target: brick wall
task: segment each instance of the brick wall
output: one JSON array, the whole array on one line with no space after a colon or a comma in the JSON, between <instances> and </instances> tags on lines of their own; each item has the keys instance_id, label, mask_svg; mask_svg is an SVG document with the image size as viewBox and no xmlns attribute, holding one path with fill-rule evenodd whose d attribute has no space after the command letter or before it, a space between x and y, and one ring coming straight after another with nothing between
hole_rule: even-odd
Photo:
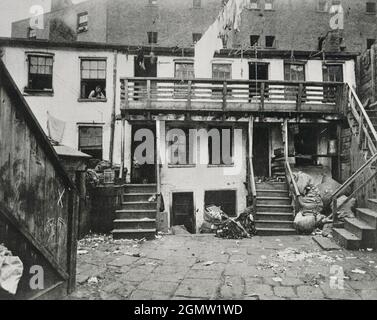
<instances>
[{"instance_id":1,"label":"brick wall","mask_svg":"<svg viewBox=\"0 0 377 320\"><path fill-rule=\"evenodd\" d=\"M58 10L54 14L62 15L69 26L76 28L77 14L81 10L87 10L89 14L89 31L84 34L78 34L77 41L89 41L136 45L148 45L147 31L158 32L158 46L172 46L189 47L193 45L192 33L204 33L217 15L221 7L223 0L202 0L202 8L193 8L193 0L157 0L157 6L149 5L149 0L91 0L62 10ZM330 13L318 11L318 0L274 0L274 10L264 10L264 0L260 0L260 10L245 10L242 15L243 21L240 33L230 38L234 40L234 46L241 44L246 45L250 44L250 35L261 35L261 46L265 48L265 36L276 36L276 48L291 50L316 50L318 46L318 38L329 31ZM329 51L339 50L339 37L344 38L345 51L361 52L365 50L367 45L367 39L377 39L377 14L366 14L366 2L375 0L341 0L345 13L345 26L343 32L330 34L331 41L325 43L325 49ZM13 36L24 37L27 35L25 22L13 23Z\"/></svg>"}]
</instances>

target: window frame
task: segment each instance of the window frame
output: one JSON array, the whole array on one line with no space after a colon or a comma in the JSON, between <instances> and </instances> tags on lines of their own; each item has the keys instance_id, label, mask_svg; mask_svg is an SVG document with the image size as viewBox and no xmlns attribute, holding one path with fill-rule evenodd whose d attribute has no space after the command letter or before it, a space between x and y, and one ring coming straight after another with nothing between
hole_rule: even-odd
<instances>
[{"instance_id":1,"label":"window frame","mask_svg":"<svg viewBox=\"0 0 377 320\"><path fill-rule=\"evenodd\" d=\"M28 39L37 39L37 30L31 27L28 27L28 30L27 35ZM32 31L34 35L32 36L31 37Z\"/></svg>"},{"instance_id":2,"label":"window frame","mask_svg":"<svg viewBox=\"0 0 377 320\"><path fill-rule=\"evenodd\" d=\"M191 168L196 167L196 158L197 138L196 133L193 139L191 146L190 143L190 130L195 130L194 127L174 125L175 124L167 124L166 127L166 133L165 131L166 139L165 143L167 154L167 160L168 168L186 168L184 167ZM172 163L172 158L173 160L171 146L177 142L175 141L173 142L167 139L169 137L168 134L172 130L182 130L185 134L185 149L186 155L185 163ZM190 159L190 148L193 148L192 153L193 159ZM179 161L180 159L179 155L178 157Z\"/></svg>"},{"instance_id":3,"label":"window frame","mask_svg":"<svg viewBox=\"0 0 377 320\"><path fill-rule=\"evenodd\" d=\"M147 34L148 43L149 45L153 45L158 44L158 32L156 31L148 31ZM155 42L153 41L154 39L155 37Z\"/></svg>"},{"instance_id":4,"label":"window frame","mask_svg":"<svg viewBox=\"0 0 377 320\"><path fill-rule=\"evenodd\" d=\"M53 94L54 90L53 91L54 85L53 79L54 69L54 54L38 52L28 52L26 53L27 65L27 71L28 75L27 80L27 84L24 89L24 92L30 94L42 94L49 95ZM31 62L32 58L37 58L38 61L36 66L38 71L38 67L43 66L38 63L40 58L41 58L45 59L45 62L44 67L50 66L51 68L50 78L51 86L50 88L46 88L40 89L31 87L30 85L32 80L31 77ZM46 64L47 63L47 59L51 59L51 65ZM45 75L47 74L38 73L34 73L33 74Z\"/></svg>"},{"instance_id":5,"label":"window frame","mask_svg":"<svg viewBox=\"0 0 377 320\"><path fill-rule=\"evenodd\" d=\"M376 15L377 13L377 3L374 1L369 1L365 3L366 6L365 13L369 15ZM374 11L368 11L368 5L374 5Z\"/></svg>"},{"instance_id":6,"label":"window frame","mask_svg":"<svg viewBox=\"0 0 377 320\"><path fill-rule=\"evenodd\" d=\"M371 49L371 47L377 43L377 39L375 38L368 38L366 39L367 43L367 50ZM370 44L370 41L373 40L373 43Z\"/></svg>"},{"instance_id":7,"label":"window frame","mask_svg":"<svg viewBox=\"0 0 377 320\"><path fill-rule=\"evenodd\" d=\"M154 6L152 7L158 6L158 0L148 0L148 4L146 5L150 6Z\"/></svg>"},{"instance_id":8,"label":"window frame","mask_svg":"<svg viewBox=\"0 0 377 320\"><path fill-rule=\"evenodd\" d=\"M232 63L230 62L213 62L212 65L212 79L215 80L232 80ZM229 72L230 76L231 77L227 78L214 77L214 67L219 65L222 66L229 66Z\"/></svg>"},{"instance_id":9,"label":"window frame","mask_svg":"<svg viewBox=\"0 0 377 320\"><path fill-rule=\"evenodd\" d=\"M274 1L275 0L264 0L264 10L267 11L273 11L275 10ZM266 5L270 4L271 4L271 8L267 9L269 8L266 8Z\"/></svg>"},{"instance_id":10,"label":"window frame","mask_svg":"<svg viewBox=\"0 0 377 320\"><path fill-rule=\"evenodd\" d=\"M107 58L105 57L81 57L79 58L80 78L80 95L78 99L79 102L107 102L107 66ZM83 68L83 62L86 62L84 61L89 61L89 62L93 61L100 62L100 61L105 62L105 77L104 79L98 78L97 79L91 78L83 78L82 74L84 69ZM105 84L103 88L106 94L105 93L105 98L99 98L93 99L89 98L89 94L85 96L84 98L82 88L83 90L83 82L85 82L86 81L92 82L97 81L104 81ZM99 70L104 70L102 69L98 69L97 67L97 74ZM89 73L91 70L93 69L89 69Z\"/></svg>"},{"instance_id":11,"label":"window frame","mask_svg":"<svg viewBox=\"0 0 377 320\"><path fill-rule=\"evenodd\" d=\"M83 33L88 31L89 29L89 16L88 11L84 11L77 14L77 33ZM80 22L80 18L87 16L87 19L84 23Z\"/></svg>"},{"instance_id":12,"label":"window frame","mask_svg":"<svg viewBox=\"0 0 377 320\"><path fill-rule=\"evenodd\" d=\"M208 140L207 146L208 152L208 165L206 165L210 168L221 167L234 167L235 163L234 162L235 149L234 140L234 136L235 130L234 126L230 125L221 125L215 126L217 125L211 126L208 126L208 132L209 132L213 129L219 130L220 132L220 163L213 163L212 154L213 154L212 149L212 144L213 142L211 137L209 135ZM223 139L222 130L226 129L230 130L231 135L230 140L231 145L230 156L231 156L233 160L231 164L227 163L224 162L222 149L223 151Z\"/></svg>"},{"instance_id":13,"label":"window frame","mask_svg":"<svg viewBox=\"0 0 377 320\"><path fill-rule=\"evenodd\" d=\"M78 132L78 150L84 153L87 153L84 151L97 150L101 150L102 158L98 160L103 160L104 150L104 124L102 123L87 123L89 124L83 123L79 123L77 124ZM82 128L91 129L89 128L101 129L101 146L99 149L99 145L87 146L82 147L81 144L81 129L84 129Z\"/></svg>"},{"instance_id":14,"label":"window frame","mask_svg":"<svg viewBox=\"0 0 377 320\"><path fill-rule=\"evenodd\" d=\"M202 33L192 33L192 37L193 43L194 45L200 41L203 35ZM195 36L199 37L198 36L200 35L199 39L196 41L195 40Z\"/></svg>"},{"instance_id":15,"label":"window frame","mask_svg":"<svg viewBox=\"0 0 377 320\"><path fill-rule=\"evenodd\" d=\"M192 4L194 9L198 9L202 8L202 1L200 0L193 0L193 3Z\"/></svg>"},{"instance_id":16,"label":"window frame","mask_svg":"<svg viewBox=\"0 0 377 320\"><path fill-rule=\"evenodd\" d=\"M265 48L268 49L273 49L277 48L276 40L277 42L276 36L272 35L266 35L265 38ZM273 38L273 41L272 46L267 46L267 39L269 38Z\"/></svg>"},{"instance_id":17,"label":"window frame","mask_svg":"<svg viewBox=\"0 0 377 320\"><path fill-rule=\"evenodd\" d=\"M328 13L329 11L329 1L327 0L317 0L317 6L316 11L320 13ZM325 5L323 11L321 8L321 4L323 3Z\"/></svg>"},{"instance_id":18,"label":"window frame","mask_svg":"<svg viewBox=\"0 0 377 320\"><path fill-rule=\"evenodd\" d=\"M250 35L250 44L253 48L254 46L258 47L261 47L260 43L261 39L261 36L259 35ZM252 44L252 37L256 37L258 38L256 42L254 43L256 44Z\"/></svg>"},{"instance_id":19,"label":"window frame","mask_svg":"<svg viewBox=\"0 0 377 320\"><path fill-rule=\"evenodd\" d=\"M234 189L219 189L213 190L209 189L204 191L204 205L205 207L211 204L207 202L208 193L213 193L211 194L218 193L219 193L218 198L221 194L228 192L232 192L230 193L234 194L234 215L233 215L228 212L226 212L227 210L223 208L221 208L228 216L233 217L233 218L239 216L237 215L238 209L238 205L237 201L238 197L237 198L238 192L238 190ZM223 202L230 203L233 205L233 202L227 202L225 201ZM220 198L224 198L226 197L222 197Z\"/></svg>"},{"instance_id":20,"label":"window frame","mask_svg":"<svg viewBox=\"0 0 377 320\"><path fill-rule=\"evenodd\" d=\"M247 9L250 10L261 10L261 1L259 0L249 0L247 5ZM256 3L256 7L252 7L252 3L253 4Z\"/></svg>"}]
</instances>

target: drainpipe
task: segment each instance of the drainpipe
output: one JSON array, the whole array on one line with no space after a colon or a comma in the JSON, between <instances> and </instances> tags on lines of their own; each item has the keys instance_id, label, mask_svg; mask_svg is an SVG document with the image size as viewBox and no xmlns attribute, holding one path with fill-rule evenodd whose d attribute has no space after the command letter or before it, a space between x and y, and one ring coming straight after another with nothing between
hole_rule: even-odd
<instances>
[{"instance_id":1,"label":"drainpipe","mask_svg":"<svg viewBox=\"0 0 377 320\"><path fill-rule=\"evenodd\" d=\"M116 114L116 102L117 94L116 96L117 90L117 72L118 56L118 52L116 49L114 52L113 74L113 102L111 118L111 125L110 144L110 148L109 159L111 166L113 165L114 145L115 130Z\"/></svg>"}]
</instances>

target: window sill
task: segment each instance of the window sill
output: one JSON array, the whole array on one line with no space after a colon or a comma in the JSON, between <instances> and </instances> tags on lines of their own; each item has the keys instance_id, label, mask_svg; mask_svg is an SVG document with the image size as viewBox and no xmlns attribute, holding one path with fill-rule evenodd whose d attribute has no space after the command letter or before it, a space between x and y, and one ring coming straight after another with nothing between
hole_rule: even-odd
<instances>
[{"instance_id":1,"label":"window sill","mask_svg":"<svg viewBox=\"0 0 377 320\"><path fill-rule=\"evenodd\" d=\"M79 97L78 102L83 102L81 103L86 102L94 103L98 102L103 103L107 102L107 99L84 99L80 98Z\"/></svg>"},{"instance_id":2,"label":"window sill","mask_svg":"<svg viewBox=\"0 0 377 320\"><path fill-rule=\"evenodd\" d=\"M225 164L208 164L208 166L206 167L211 168L229 168L234 167L234 164L229 165Z\"/></svg>"},{"instance_id":3,"label":"window sill","mask_svg":"<svg viewBox=\"0 0 377 320\"><path fill-rule=\"evenodd\" d=\"M180 164L174 165L169 164L168 167L169 168L195 168L196 166L195 164L179 165Z\"/></svg>"},{"instance_id":4,"label":"window sill","mask_svg":"<svg viewBox=\"0 0 377 320\"><path fill-rule=\"evenodd\" d=\"M24 91L24 95L29 96L52 96L54 95L54 91L52 90L38 90L25 88Z\"/></svg>"}]
</instances>

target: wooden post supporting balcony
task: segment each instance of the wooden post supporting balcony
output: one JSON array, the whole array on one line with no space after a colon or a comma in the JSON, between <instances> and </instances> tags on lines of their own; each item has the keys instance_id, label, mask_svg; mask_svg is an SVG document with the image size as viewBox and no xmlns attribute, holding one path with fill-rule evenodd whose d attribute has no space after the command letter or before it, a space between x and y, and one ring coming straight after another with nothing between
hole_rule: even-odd
<instances>
[{"instance_id":1,"label":"wooden post supporting balcony","mask_svg":"<svg viewBox=\"0 0 377 320\"><path fill-rule=\"evenodd\" d=\"M264 110L265 98L265 84L264 81L261 85L261 112L265 111Z\"/></svg>"},{"instance_id":2,"label":"wooden post supporting balcony","mask_svg":"<svg viewBox=\"0 0 377 320\"><path fill-rule=\"evenodd\" d=\"M147 109L150 109L151 107L151 81L149 78L147 81Z\"/></svg>"},{"instance_id":3,"label":"wooden post supporting balcony","mask_svg":"<svg viewBox=\"0 0 377 320\"><path fill-rule=\"evenodd\" d=\"M155 158L156 166L156 174L157 194L157 213L161 212L160 211L161 205L161 187L160 166L160 162L161 134L161 122L159 118L157 118L156 121L156 154Z\"/></svg>"},{"instance_id":4,"label":"wooden post supporting balcony","mask_svg":"<svg viewBox=\"0 0 377 320\"><path fill-rule=\"evenodd\" d=\"M298 87L297 102L297 106L296 104L297 108L297 112L301 112L302 101L304 90L303 84L301 82Z\"/></svg>"},{"instance_id":5,"label":"wooden post supporting balcony","mask_svg":"<svg viewBox=\"0 0 377 320\"><path fill-rule=\"evenodd\" d=\"M227 83L228 82L224 81L223 86L223 102L222 107L223 111L225 111L227 104L227 96L228 92L227 87Z\"/></svg>"}]
</instances>

